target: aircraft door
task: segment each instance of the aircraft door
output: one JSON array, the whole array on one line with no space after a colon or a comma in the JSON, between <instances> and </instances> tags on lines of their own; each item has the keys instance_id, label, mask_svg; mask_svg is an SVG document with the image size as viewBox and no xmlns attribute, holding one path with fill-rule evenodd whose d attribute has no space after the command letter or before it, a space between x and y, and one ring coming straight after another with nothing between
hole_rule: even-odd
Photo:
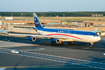
<instances>
[{"instance_id":1,"label":"aircraft door","mask_svg":"<svg viewBox=\"0 0 105 70\"><path fill-rule=\"evenodd\" d=\"M30 29L28 29L28 33L30 33Z\"/></svg>"}]
</instances>

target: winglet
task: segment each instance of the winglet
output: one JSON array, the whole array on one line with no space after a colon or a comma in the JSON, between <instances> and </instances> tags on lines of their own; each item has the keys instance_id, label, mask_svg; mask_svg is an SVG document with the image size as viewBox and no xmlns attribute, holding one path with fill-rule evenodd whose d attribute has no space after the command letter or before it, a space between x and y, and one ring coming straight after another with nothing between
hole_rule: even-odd
<instances>
[{"instance_id":1,"label":"winglet","mask_svg":"<svg viewBox=\"0 0 105 70\"><path fill-rule=\"evenodd\" d=\"M33 17L37 17L36 13L33 13Z\"/></svg>"}]
</instances>

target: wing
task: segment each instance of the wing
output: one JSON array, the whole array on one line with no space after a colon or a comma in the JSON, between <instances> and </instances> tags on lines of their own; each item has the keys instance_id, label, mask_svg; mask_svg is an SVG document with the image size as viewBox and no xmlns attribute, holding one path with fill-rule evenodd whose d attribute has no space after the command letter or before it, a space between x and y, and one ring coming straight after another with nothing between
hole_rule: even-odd
<instances>
[{"instance_id":1,"label":"wing","mask_svg":"<svg viewBox=\"0 0 105 70\"><path fill-rule=\"evenodd\" d=\"M12 36L19 37L29 37L33 36L31 37L42 38L46 38L51 39L51 38L64 39L68 39L68 37L60 36L50 36L42 35L30 34L17 34L9 33L8 36Z\"/></svg>"}]
</instances>

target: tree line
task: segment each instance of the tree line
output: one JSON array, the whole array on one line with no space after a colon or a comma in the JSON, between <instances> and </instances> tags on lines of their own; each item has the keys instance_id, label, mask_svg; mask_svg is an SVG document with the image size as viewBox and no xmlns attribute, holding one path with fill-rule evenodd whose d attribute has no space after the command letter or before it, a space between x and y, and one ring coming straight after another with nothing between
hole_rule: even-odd
<instances>
[{"instance_id":1,"label":"tree line","mask_svg":"<svg viewBox=\"0 0 105 70\"><path fill-rule=\"evenodd\" d=\"M18 16L23 17L32 17L33 15L33 13L35 13L40 17L57 17L55 16L64 17L90 17L94 14L103 14L103 16L105 16L105 12L0 12L0 16L9 16L20 17Z\"/></svg>"}]
</instances>

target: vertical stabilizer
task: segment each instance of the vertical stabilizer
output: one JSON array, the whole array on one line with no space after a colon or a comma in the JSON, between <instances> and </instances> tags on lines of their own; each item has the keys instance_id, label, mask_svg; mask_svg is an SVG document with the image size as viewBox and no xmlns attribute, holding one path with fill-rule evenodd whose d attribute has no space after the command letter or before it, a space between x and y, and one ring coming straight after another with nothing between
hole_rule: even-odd
<instances>
[{"instance_id":1,"label":"vertical stabilizer","mask_svg":"<svg viewBox=\"0 0 105 70\"><path fill-rule=\"evenodd\" d=\"M40 23L37 17L36 13L33 13L34 20L36 28L39 29L43 29L43 28Z\"/></svg>"}]
</instances>

